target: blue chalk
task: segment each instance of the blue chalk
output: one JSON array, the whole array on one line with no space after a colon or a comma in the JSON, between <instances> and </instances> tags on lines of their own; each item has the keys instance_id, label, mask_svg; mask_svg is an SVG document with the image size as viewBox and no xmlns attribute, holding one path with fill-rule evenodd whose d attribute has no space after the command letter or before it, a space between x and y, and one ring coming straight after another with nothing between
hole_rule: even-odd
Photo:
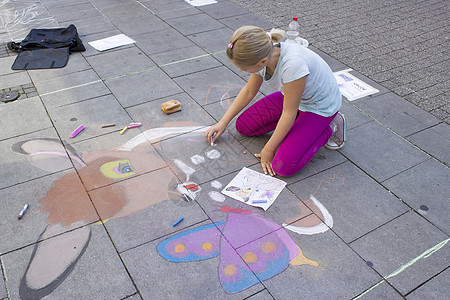
<instances>
[{"instance_id":1,"label":"blue chalk","mask_svg":"<svg viewBox=\"0 0 450 300\"><path fill-rule=\"evenodd\" d=\"M267 203L267 200L253 200L252 203L253 204Z\"/></svg>"},{"instance_id":2,"label":"blue chalk","mask_svg":"<svg viewBox=\"0 0 450 300\"><path fill-rule=\"evenodd\" d=\"M182 217L180 218L175 222L174 222L172 226L174 227L180 223L184 218Z\"/></svg>"}]
</instances>

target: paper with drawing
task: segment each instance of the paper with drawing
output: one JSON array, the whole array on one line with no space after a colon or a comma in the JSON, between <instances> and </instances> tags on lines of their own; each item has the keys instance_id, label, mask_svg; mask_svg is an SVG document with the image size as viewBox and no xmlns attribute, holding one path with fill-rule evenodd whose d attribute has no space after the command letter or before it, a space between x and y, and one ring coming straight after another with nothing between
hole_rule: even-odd
<instances>
[{"instance_id":1,"label":"paper with drawing","mask_svg":"<svg viewBox=\"0 0 450 300\"><path fill-rule=\"evenodd\" d=\"M244 167L231 181L222 191L222 193L237 200L252 206L260 207L266 210L270 207L286 185L286 182L281 180Z\"/></svg>"}]
</instances>

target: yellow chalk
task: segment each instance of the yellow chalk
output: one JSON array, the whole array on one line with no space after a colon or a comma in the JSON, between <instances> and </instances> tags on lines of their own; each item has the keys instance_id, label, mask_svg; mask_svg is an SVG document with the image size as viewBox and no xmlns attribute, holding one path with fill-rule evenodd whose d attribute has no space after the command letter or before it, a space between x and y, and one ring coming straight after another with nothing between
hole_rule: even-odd
<instances>
[{"instance_id":1,"label":"yellow chalk","mask_svg":"<svg viewBox=\"0 0 450 300\"><path fill-rule=\"evenodd\" d=\"M120 133L122 136L123 132L124 134L125 132L128 128L128 126L127 126L125 127L124 127Z\"/></svg>"}]
</instances>

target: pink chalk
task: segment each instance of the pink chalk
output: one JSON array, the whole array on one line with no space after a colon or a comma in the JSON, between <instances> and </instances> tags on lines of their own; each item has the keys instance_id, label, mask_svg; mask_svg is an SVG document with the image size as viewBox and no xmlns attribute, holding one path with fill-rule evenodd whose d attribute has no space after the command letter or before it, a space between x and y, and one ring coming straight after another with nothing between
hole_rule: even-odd
<instances>
[{"instance_id":1,"label":"pink chalk","mask_svg":"<svg viewBox=\"0 0 450 300\"><path fill-rule=\"evenodd\" d=\"M79 126L79 127L70 134L70 138L73 138L79 134L85 127L82 125Z\"/></svg>"},{"instance_id":2,"label":"pink chalk","mask_svg":"<svg viewBox=\"0 0 450 300\"><path fill-rule=\"evenodd\" d=\"M142 125L139 123L133 123L129 125L128 128L129 129L139 127Z\"/></svg>"}]
</instances>

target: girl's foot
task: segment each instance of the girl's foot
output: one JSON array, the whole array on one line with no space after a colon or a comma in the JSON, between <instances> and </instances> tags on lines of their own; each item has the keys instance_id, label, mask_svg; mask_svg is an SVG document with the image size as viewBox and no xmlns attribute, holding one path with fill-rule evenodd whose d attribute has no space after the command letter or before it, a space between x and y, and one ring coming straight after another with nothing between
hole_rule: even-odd
<instances>
[{"instance_id":1,"label":"girl's foot","mask_svg":"<svg viewBox=\"0 0 450 300\"><path fill-rule=\"evenodd\" d=\"M332 121L329 126L333 129L333 133L329 140L325 146L325 148L332 150L336 150L341 149L344 145L346 141L346 132L347 126L345 116L339 112L336 116Z\"/></svg>"}]
</instances>

